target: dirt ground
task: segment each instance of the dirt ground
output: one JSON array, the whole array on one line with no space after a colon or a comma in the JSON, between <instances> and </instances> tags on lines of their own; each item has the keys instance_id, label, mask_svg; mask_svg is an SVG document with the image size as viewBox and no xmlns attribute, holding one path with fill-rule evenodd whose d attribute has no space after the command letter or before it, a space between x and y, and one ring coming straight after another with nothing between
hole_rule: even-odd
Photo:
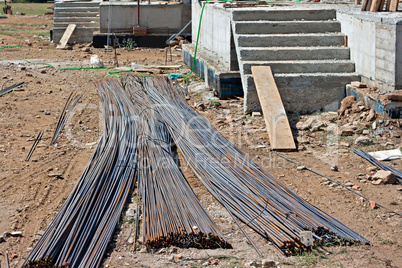
<instances>
[{"instance_id":1,"label":"dirt ground","mask_svg":"<svg viewBox=\"0 0 402 268\"><path fill-rule=\"evenodd\" d=\"M0 251L13 253L10 267L20 266L62 205L80 176L92 152L102 130L99 120L100 114L100 102L93 81L108 77L107 70L59 70L47 65L36 65L18 59L49 63L56 67L89 67L90 55L97 54L107 66L113 66L114 54L103 49L85 49L76 45L70 50L57 50L47 37L29 33L53 22L51 17L12 16L6 19L0 19L0 33L6 28L24 27L22 33L0 34L0 47L22 45L24 47L0 49L0 80L1 84L12 78L5 86L20 82L28 82L26 86L0 97L0 235L6 232L22 231L22 237L6 237L4 242L0 242ZM246 232L264 255L260 257L246 240L226 211L211 196L181 159L184 174L197 195L233 248L209 250L171 248L147 251L145 247L133 245L134 221L127 214L123 216L103 262L103 267L198 267L209 266L208 258L212 256L217 262L216 267L234 267L259 266L264 258L274 261L280 267L402 267L402 218L391 211L381 208L373 209L357 195L291 163L264 148L243 129L248 131L264 143L269 144L263 117L242 114L242 99L208 101L213 94L205 90L199 81L191 81L189 87L192 97L188 102L198 108L200 102L214 106L219 113L207 108L199 112L205 116L231 141L260 165L299 195L344 223L371 241L372 245L320 248L298 256L286 257L275 250L274 246L246 227ZM361 119L357 124L374 141L369 145L358 146L353 143L360 134L356 132L349 136L339 136L340 130L347 120L336 120L334 113L321 113L307 116L289 114L291 125L311 119L324 123L316 132L311 129L296 131L300 151L296 152L285 152L281 154L301 164L344 184L359 186L357 192L392 210L402 213L402 185L373 184L368 177L373 174L370 164L350 151L352 147L370 151L399 148L401 144L401 130L396 126L379 117L375 120L382 128L372 128L372 123ZM145 66L165 65L166 50L162 49L137 48L130 50L119 48L117 52L120 66L130 67L132 62ZM48 146L65 101L70 92L86 92L70 118L56 145ZM179 72L188 71L181 60L179 50L172 50L173 56L168 58L167 65L181 65L177 70L160 71L152 67L153 72ZM43 138L29 161L24 161L39 131L44 131ZM402 160L394 160L387 163L402 171ZM127 208L135 208L136 192ZM4 257L0 255L0 266L5 267Z\"/></svg>"}]
</instances>

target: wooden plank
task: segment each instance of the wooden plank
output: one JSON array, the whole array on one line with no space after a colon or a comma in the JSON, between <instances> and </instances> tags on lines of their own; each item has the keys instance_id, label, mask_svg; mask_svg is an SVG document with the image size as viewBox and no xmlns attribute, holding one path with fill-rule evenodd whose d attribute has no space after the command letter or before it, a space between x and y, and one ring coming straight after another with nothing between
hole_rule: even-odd
<instances>
[{"instance_id":1,"label":"wooden plank","mask_svg":"<svg viewBox=\"0 0 402 268\"><path fill-rule=\"evenodd\" d=\"M390 0L390 6L389 11L393 11L394 12L398 10L398 8L399 0Z\"/></svg>"},{"instance_id":2,"label":"wooden plank","mask_svg":"<svg viewBox=\"0 0 402 268\"><path fill-rule=\"evenodd\" d=\"M370 11L370 10L373 0L368 0L367 5L365 11Z\"/></svg>"},{"instance_id":3,"label":"wooden plank","mask_svg":"<svg viewBox=\"0 0 402 268\"><path fill-rule=\"evenodd\" d=\"M382 11L384 7L385 3L386 0L381 0L381 1L378 11Z\"/></svg>"},{"instance_id":4,"label":"wooden plank","mask_svg":"<svg viewBox=\"0 0 402 268\"><path fill-rule=\"evenodd\" d=\"M368 5L368 0L363 0L361 8L361 11L366 11L367 3Z\"/></svg>"},{"instance_id":5,"label":"wooden plank","mask_svg":"<svg viewBox=\"0 0 402 268\"><path fill-rule=\"evenodd\" d=\"M260 102L264 116L271 146L272 149L279 150L295 150L296 148L292 133L286 113L277 87L270 66L252 66L251 69Z\"/></svg>"},{"instance_id":6,"label":"wooden plank","mask_svg":"<svg viewBox=\"0 0 402 268\"><path fill-rule=\"evenodd\" d=\"M381 0L373 0L371 5L370 10L372 12L377 12L379 9L381 2Z\"/></svg>"},{"instance_id":7,"label":"wooden plank","mask_svg":"<svg viewBox=\"0 0 402 268\"><path fill-rule=\"evenodd\" d=\"M59 49L64 49L67 43L76 27L76 24L69 24L62 37L59 44L56 48Z\"/></svg>"},{"instance_id":8,"label":"wooden plank","mask_svg":"<svg viewBox=\"0 0 402 268\"><path fill-rule=\"evenodd\" d=\"M389 11L390 8L390 4L391 0L386 0L385 11Z\"/></svg>"}]
</instances>

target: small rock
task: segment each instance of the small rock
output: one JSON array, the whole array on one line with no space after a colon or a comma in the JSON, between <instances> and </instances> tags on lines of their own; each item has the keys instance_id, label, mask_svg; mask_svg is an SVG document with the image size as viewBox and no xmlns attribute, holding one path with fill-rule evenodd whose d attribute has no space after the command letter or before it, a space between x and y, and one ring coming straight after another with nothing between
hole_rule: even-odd
<instances>
[{"instance_id":1,"label":"small rock","mask_svg":"<svg viewBox=\"0 0 402 268\"><path fill-rule=\"evenodd\" d=\"M354 126L344 126L340 128L340 135L343 136L349 136L353 135L357 128Z\"/></svg>"},{"instance_id":2,"label":"small rock","mask_svg":"<svg viewBox=\"0 0 402 268\"><path fill-rule=\"evenodd\" d=\"M356 102L356 97L354 96L348 96L342 100L340 109L338 111L338 115L340 116L344 115L346 110L352 107Z\"/></svg>"},{"instance_id":3,"label":"small rock","mask_svg":"<svg viewBox=\"0 0 402 268\"><path fill-rule=\"evenodd\" d=\"M178 254L174 256L175 261L176 260L180 260L182 258L182 254Z\"/></svg>"},{"instance_id":4,"label":"small rock","mask_svg":"<svg viewBox=\"0 0 402 268\"><path fill-rule=\"evenodd\" d=\"M384 183L385 182L381 179L376 179L378 180L372 181L373 186L374 185L379 185Z\"/></svg>"},{"instance_id":5,"label":"small rock","mask_svg":"<svg viewBox=\"0 0 402 268\"><path fill-rule=\"evenodd\" d=\"M250 261L248 262L247 262L243 265L246 267L256 267L257 265L256 261Z\"/></svg>"},{"instance_id":6,"label":"small rock","mask_svg":"<svg viewBox=\"0 0 402 268\"><path fill-rule=\"evenodd\" d=\"M130 244L133 244L134 242L134 238L131 236L130 236L127 242Z\"/></svg>"},{"instance_id":7,"label":"small rock","mask_svg":"<svg viewBox=\"0 0 402 268\"><path fill-rule=\"evenodd\" d=\"M347 182L346 184L345 182L345 186L350 187L354 186L355 185L351 182Z\"/></svg>"},{"instance_id":8,"label":"small rock","mask_svg":"<svg viewBox=\"0 0 402 268\"><path fill-rule=\"evenodd\" d=\"M52 114L48 111L45 111L44 113L45 115L49 115Z\"/></svg>"},{"instance_id":9,"label":"small rock","mask_svg":"<svg viewBox=\"0 0 402 268\"><path fill-rule=\"evenodd\" d=\"M41 70L40 73L45 74L46 74L46 70Z\"/></svg>"},{"instance_id":10,"label":"small rock","mask_svg":"<svg viewBox=\"0 0 402 268\"><path fill-rule=\"evenodd\" d=\"M377 208L377 205L375 201L370 200L369 203L370 207L373 209Z\"/></svg>"},{"instance_id":11,"label":"small rock","mask_svg":"<svg viewBox=\"0 0 402 268\"><path fill-rule=\"evenodd\" d=\"M51 177L62 177L63 174L61 173L50 173L46 176Z\"/></svg>"},{"instance_id":12,"label":"small rock","mask_svg":"<svg viewBox=\"0 0 402 268\"><path fill-rule=\"evenodd\" d=\"M400 138L400 134L397 132L391 132L391 136L390 134L391 138Z\"/></svg>"},{"instance_id":13,"label":"small rock","mask_svg":"<svg viewBox=\"0 0 402 268\"><path fill-rule=\"evenodd\" d=\"M373 172L377 171L379 169L377 167L373 166L369 167L365 170L370 173Z\"/></svg>"},{"instance_id":14,"label":"small rock","mask_svg":"<svg viewBox=\"0 0 402 268\"><path fill-rule=\"evenodd\" d=\"M355 140L355 144L358 145L368 145L372 143L374 141L370 138L365 136L360 136Z\"/></svg>"},{"instance_id":15,"label":"small rock","mask_svg":"<svg viewBox=\"0 0 402 268\"><path fill-rule=\"evenodd\" d=\"M331 168L331 171L336 171L334 172L338 171L338 166L336 165L332 166L331 166L330 170Z\"/></svg>"},{"instance_id":16,"label":"small rock","mask_svg":"<svg viewBox=\"0 0 402 268\"><path fill-rule=\"evenodd\" d=\"M202 103L197 103L194 105L196 106L194 107L200 111L204 111L205 109L205 105Z\"/></svg>"},{"instance_id":17,"label":"small rock","mask_svg":"<svg viewBox=\"0 0 402 268\"><path fill-rule=\"evenodd\" d=\"M391 172L389 171L379 170L373 177L373 179L378 180L383 180L384 182L385 183L392 184L396 183L397 179L395 175Z\"/></svg>"},{"instance_id":18,"label":"small rock","mask_svg":"<svg viewBox=\"0 0 402 268\"><path fill-rule=\"evenodd\" d=\"M90 52L91 49L89 47L85 47L80 50L83 52Z\"/></svg>"},{"instance_id":19,"label":"small rock","mask_svg":"<svg viewBox=\"0 0 402 268\"><path fill-rule=\"evenodd\" d=\"M18 258L18 254L14 253L11 253L10 255L10 259L13 259Z\"/></svg>"},{"instance_id":20,"label":"small rock","mask_svg":"<svg viewBox=\"0 0 402 268\"><path fill-rule=\"evenodd\" d=\"M136 210L133 208L129 208L127 211L126 215L129 219L130 218L134 219L136 215Z\"/></svg>"},{"instance_id":21,"label":"small rock","mask_svg":"<svg viewBox=\"0 0 402 268\"><path fill-rule=\"evenodd\" d=\"M395 189L398 191L402 191L402 187L399 187Z\"/></svg>"},{"instance_id":22,"label":"small rock","mask_svg":"<svg viewBox=\"0 0 402 268\"><path fill-rule=\"evenodd\" d=\"M252 117L261 117L262 115L262 113L260 112L252 112Z\"/></svg>"},{"instance_id":23,"label":"small rock","mask_svg":"<svg viewBox=\"0 0 402 268\"><path fill-rule=\"evenodd\" d=\"M10 236L15 237L22 237L23 236L21 231L14 231L16 232L12 232L11 231Z\"/></svg>"},{"instance_id":24,"label":"small rock","mask_svg":"<svg viewBox=\"0 0 402 268\"><path fill-rule=\"evenodd\" d=\"M300 170L305 170L308 169L304 166L299 166L295 169Z\"/></svg>"},{"instance_id":25,"label":"small rock","mask_svg":"<svg viewBox=\"0 0 402 268\"><path fill-rule=\"evenodd\" d=\"M351 188L353 189L351 190L360 191L361 191L361 188L359 186L355 185L354 184Z\"/></svg>"},{"instance_id":26,"label":"small rock","mask_svg":"<svg viewBox=\"0 0 402 268\"><path fill-rule=\"evenodd\" d=\"M167 253L166 248L162 248L156 252L158 253L156 254L163 254Z\"/></svg>"},{"instance_id":27,"label":"small rock","mask_svg":"<svg viewBox=\"0 0 402 268\"><path fill-rule=\"evenodd\" d=\"M384 146L387 147L392 147L396 145L392 142L386 142Z\"/></svg>"},{"instance_id":28,"label":"small rock","mask_svg":"<svg viewBox=\"0 0 402 268\"><path fill-rule=\"evenodd\" d=\"M201 264L203 265L201 266L209 266L209 262L205 262Z\"/></svg>"},{"instance_id":29,"label":"small rock","mask_svg":"<svg viewBox=\"0 0 402 268\"><path fill-rule=\"evenodd\" d=\"M261 265L262 263L262 268L275 268L277 267L275 262L271 260L265 259L263 261L262 259Z\"/></svg>"},{"instance_id":30,"label":"small rock","mask_svg":"<svg viewBox=\"0 0 402 268\"><path fill-rule=\"evenodd\" d=\"M213 265L217 265L219 263L218 260L217 260L213 257L212 256L208 258L208 260L209 264Z\"/></svg>"},{"instance_id":31,"label":"small rock","mask_svg":"<svg viewBox=\"0 0 402 268\"><path fill-rule=\"evenodd\" d=\"M350 147L350 144L345 142L340 142L339 145L342 146L346 147Z\"/></svg>"},{"instance_id":32,"label":"small rock","mask_svg":"<svg viewBox=\"0 0 402 268\"><path fill-rule=\"evenodd\" d=\"M370 131L366 129L362 131L362 134L365 135L369 135L370 133Z\"/></svg>"},{"instance_id":33,"label":"small rock","mask_svg":"<svg viewBox=\"0 0 402 268\"><path fill-rule=\"evenodd\" d=\"M374 131L377 127L377 122L373 122L372 127L372 128Z\"/></svg>"},{"instance_id":34,"label":"small rock","mask_svg":"<svg viewBox=\"0 0 402 268\"><path fill-rule=\"evenodd\" d=\"M376 114L374 109L371 109L369 113L369 114L366 119L367 119L368 122L370 122L374 120L376 118Z\"/></svg>"}]
</instances>

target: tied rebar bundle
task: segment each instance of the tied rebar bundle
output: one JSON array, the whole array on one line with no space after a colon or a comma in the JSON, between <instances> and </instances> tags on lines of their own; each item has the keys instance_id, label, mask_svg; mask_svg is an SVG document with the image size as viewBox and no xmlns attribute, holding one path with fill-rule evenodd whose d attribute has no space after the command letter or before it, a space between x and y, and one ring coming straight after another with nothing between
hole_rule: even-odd
<instances>
[{"instance_id":1,"label":"tied rebar bundle","mask_svg":"<svg viewBox=\"0 0 402 268\"><path fill-rule=\"evenodd\" d=\"M385 171L389 171L393 173L397 178L397 181L402 184L402 171L400 171L386 164L382 163L379 161L374 157L365 151L364 150L352 149L353 152L369 162L373 165Z\"/></svg>"},{"instance_id":2,"label":"tied rebar bundle","mask_svg":"<svg viewBox=\"0 0 402 268\"><path fill-rule=\"evenodd\" d=\"M98 267L100 263L120 216L123 207L134 183L136 163L137 159L135 147L136 143L136 128L130 117L131 102L125 93L119 88L111 89L107 83L97 83L98 91L102 105L103 133L96 148L78 182L58 213L27 257L24 266L29 268L33 261L52 260L52 265L59 266L66 264L70 267Z\"/></svg>"},{"instance_id":3,"label":"tied rebar bundle","mask_svg":"<svg viewBox=\"0 0 402 268\"><path fill-rule=\"evenodd\" d=\"M125 87L133 102L135 109L136 126L138 133L138 143L137 147L139 159L137 171L138 192L142 202L142 210L143 214L142 223L143 240L145 244L155 248L174 246L185 248L231 248L230 244L225 241L211 218L202 206L175 162L171 150L172 139L165 125L161 123L156 113L151 109L148 97L143 91L143 87L139 79L126 81Z\"/></svg>"},{"instance_id":4,"label":"tied rebar bundle","mask_svg":"<svg viewBox=\"0 0 402 268\"><path fill-rule=\"evenodd\" d=\"M227 210L236 223L238 219L272 243L285 254L290 255L306 248L301 241L300 232L307 230L312 231L315 243L323 244L336 240L362 243L369 243L369 241L334 218L295 194L283 184L261 168L220 134L208 121L188 105L182 92L165 79L160 77L141 78L143 90L149 98L151 109L157 112L159 119L166 127L188 164L199 179L209 191ZM124 81L126 88L130 86L130 81L138 81L139 78L132 75L126 75ZM141 101L134 96L134 102Z\"/></svg>"}]
</instances>

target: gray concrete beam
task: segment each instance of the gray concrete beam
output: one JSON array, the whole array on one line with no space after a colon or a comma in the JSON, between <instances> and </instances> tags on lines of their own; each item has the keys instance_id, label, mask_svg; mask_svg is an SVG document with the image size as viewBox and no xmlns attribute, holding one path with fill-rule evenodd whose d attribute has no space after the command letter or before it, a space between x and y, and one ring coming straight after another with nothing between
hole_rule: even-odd
<instances>
[{"instance_id":1,"label":"gray concrete beam","mask_svg":"<svg viewBox=\"0 0 402 268\"><path fill-rule=\"evenodd\" d=\"M251 66L270 66L273 73L353 73L355 70L355 66L353 62L349 60L344 60L334 61L329 60L325 61L247 61L243 62L243 72L246 74L251 74Z\"/></svg>"},{"instance_id":2,"label":"gray concrete beam","mask_svg":"<svg viewBox=\"0 0 402 268\"><path fill-rule=\"evenodd\" d=\"M313 34L250 34L238 35L238 42L239 46L244 47L259 47L263 46L268 47L294 47L301 46L299 47L318 46L343 46L345 43L345 35L340 33L315 33Z\"/></svg>"},{"instance_id":3,"label":"gray concrete beam","mask_svg":"<svg viewBox=\"0 0 402 268\"><path fill-rule=\"evenodd\" d=\"M341 47L286 47L264 48L260 48L240 47L240 60L244 61L261 60L271 61L286 60L348 60L350 56L349 48Z\"/></svg>"},{"instance_id":4,"label":"gray concrete beam","mask_svg":"<svg viewBox=\"0 0 402 268\"><path fill-rule=\"evenodd\" d=\"M240 22L235 22L234 25L236 34L280 34L303 33L316 33L337 32L341 32L341 26L339 22L335 21L283 21L279 22L273 21L242 21Z\"/></svg>"},{"instance_id":5,"label":"gray concrete beam","mask_svg":"<svg viewBox=\"0 0 402 268\"><path fill-rule=\"evenodd\" d=\"M275 10L260 10L254 9L256 10L233 10L233 20L238 21L263 20L277 21L292 20L328 20L336 18L336 10Z\"/></svg>"}]
</instances>

